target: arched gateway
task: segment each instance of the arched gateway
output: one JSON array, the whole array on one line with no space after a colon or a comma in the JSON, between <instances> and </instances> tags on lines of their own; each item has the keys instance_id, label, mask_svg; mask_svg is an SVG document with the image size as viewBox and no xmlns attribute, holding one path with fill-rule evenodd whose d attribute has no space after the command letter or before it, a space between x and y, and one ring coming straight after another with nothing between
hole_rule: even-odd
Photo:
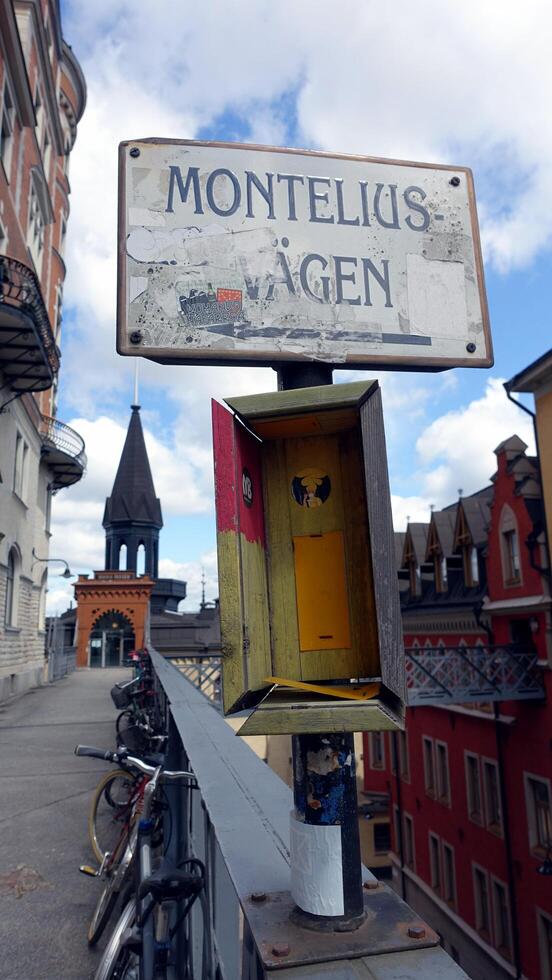
<instances>
[{"instance_id":1,"label":"arched gateway","mask_svg":"<svg viewBox=\"0 0 552 980\"><path fill-rule=\"evenodd\" d=\"M90 635L89 650L89 666L93 668L98 667L114 667L122 665L136 645L133 624L127 617L117 610L111 610L99 617L93 625Z\"/></svg>"}]
</instances>

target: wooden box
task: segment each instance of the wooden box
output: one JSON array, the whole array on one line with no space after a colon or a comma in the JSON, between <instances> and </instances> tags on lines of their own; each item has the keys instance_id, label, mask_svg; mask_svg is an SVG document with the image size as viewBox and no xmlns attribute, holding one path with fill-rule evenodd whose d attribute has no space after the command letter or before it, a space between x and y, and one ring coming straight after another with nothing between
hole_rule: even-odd
<instances>
[{"instance_id":1,"label":"wooden box","mask_svg":"<svg viewBox=\"0 0 552 980\"><path fill-rule=\"evenodd\" d=\"M380 390L376 381L300 389L225 400L231 411L213 401L213 418L220 601L223 654L223 700L225 714L253 708L240 734L324 731L361 731L403 727L405 696L405 669Z\"/></svg>"}]
</instances>

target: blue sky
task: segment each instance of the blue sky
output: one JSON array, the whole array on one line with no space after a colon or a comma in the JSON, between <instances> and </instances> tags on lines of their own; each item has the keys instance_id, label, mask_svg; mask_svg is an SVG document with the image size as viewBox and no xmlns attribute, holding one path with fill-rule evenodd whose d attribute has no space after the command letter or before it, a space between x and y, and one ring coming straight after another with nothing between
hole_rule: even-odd
<instances>
[{"instance_id":1,"label":"blue sky","mask_svg":"<svg viewBox=\"0 0 552 980\"><path fill-rule=\"evenodd\" d=\"M398 0L385 11L373 0L332 4L329 0L270 3L260 0L214 1L201 7L186 0L158 0L147 9L131 0L63 0L64 34L81 62L88 86L88 103L71 162L72 210L68 233L62 368L58 416L78 429L87 441L90 463L86 480L55 498L52 553L66 555L75 571L102 567L102 504L110 489L128 421L134 364L115 355L116 157L119 140L149 136L246 141L472 166L475 175L495 357L493 369L381 375L394 509L398 528L406 518L427 519L430 504L448 504L460 486L468 493L485 484L492 472L494 446L513 431L531 441L530 420L506 401L500 383L551 347L550 306L552 206L552 142L547 95L552 89L549 43L552 15L549 4L467 0L462 6L424 0L415 5ZM209 410L209 398L274 388L276 376L268 369L165 367L141 361L140 401L156 484L166 521L161 540L162 572L188 579L191 609L198 600L202 565L206 570L208 596L216 595ZM71 592L60 579L49 587L52 608L63 608Z\"/></svg>"}]
</instances>

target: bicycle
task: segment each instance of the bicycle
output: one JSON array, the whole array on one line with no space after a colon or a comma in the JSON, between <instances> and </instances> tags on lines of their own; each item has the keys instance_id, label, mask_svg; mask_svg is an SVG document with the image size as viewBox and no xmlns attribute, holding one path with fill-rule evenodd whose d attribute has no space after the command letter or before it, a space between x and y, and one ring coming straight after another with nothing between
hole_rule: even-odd
<instances>
[{"instance_id":1,"label":"bicycle","mask_svg":"<svg viewBox=\"0 0 552 980\"><path fill-rule=\"evenodd\" d=\"M138 840L139 858L135 865L135 894L126 904L104 952L95 975L95 980L165 980L174 961L173 940L196 900L203 893L205 872L202 862L194 858L188 858L177 867L163 859L152 873L153 819L157 789L164 783L188 783L192 774L185 772L170 772L158 766L145 788L142 814L138 826ZM212 975L209 967L204 977ZM184 908L177 908L184 901ZM184 865L190 870L182 871Z\"/></svg>"},{"instance_id":2,"label":"bicycle","mask_svg":"<svg viewBox=\"0 0 552 980\"><path fill-rule=\"evenodd\" d=\"M142 812L145 791L150 778L156 771L156 765L151 765L142 759L131 756L127 749L114 752L88 746L77 745L74 751L76 755L103 759L125 767L124 772L128 771L137 773L129 800L122 803L122 813L113 835L113 845L100 854L100 868L96 870L88 866L81 866L80 870L89 876L106 878L106 883L100 895L88 929L88 942L91 947L98 942L114 910L121 892L125 889L130 877L136 851L138 824L137 818ZM96 794L96 800L105 794L105 786L102 794ZM189 773L188 778L194 779L193 774Z\"/></svg>"}]
</instances>

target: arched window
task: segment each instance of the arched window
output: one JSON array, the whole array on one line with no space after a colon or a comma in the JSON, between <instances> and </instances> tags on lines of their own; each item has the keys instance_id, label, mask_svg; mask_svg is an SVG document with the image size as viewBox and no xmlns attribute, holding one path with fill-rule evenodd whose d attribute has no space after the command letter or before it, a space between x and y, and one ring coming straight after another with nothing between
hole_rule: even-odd
<instances>
[{"instance_id":1,"label":"arched window","mask_svg":"<svg viewBox=\"0 0 552 980\"><path fill-rule=\"evenodd\" d=\"M127 570L127 546L123 543L120 547L119 551L118 570Z\"/></svg>"},{"instance_id":2,"label":"arched window","mask_svg":"<svg viewBox=\"0 0 552 980\"><path fill-rule=\"evenodd\" d=\"M20 559L19 553L16 547L11 547L8 557L6 585L5 620L5 625L13 627L17 626L18 601L19 591L19 581Z\"/></svg>"},{"instance_id":3,"label":"arched window","mask_svg":"<svg viewBox=\"0 0 552 980\"><path fill-rule=\"evenodd\" d=\"M145 574L145 565L146 553L144 544L141 542L137 550L136 569L136 574L139 576Z\"/></svg>"},{"instance_id":4,"label":"arched window","mask_svg":"<svg viewBox=\"0 0 552 980\"><path fill-rule=\"evenodd\" d=\"M521 581L521 570L518 529L515 516L510 506L504 505L500 520L500 541L503 575L504 585L518 585Z\"/></svg>"}]
</instances>

